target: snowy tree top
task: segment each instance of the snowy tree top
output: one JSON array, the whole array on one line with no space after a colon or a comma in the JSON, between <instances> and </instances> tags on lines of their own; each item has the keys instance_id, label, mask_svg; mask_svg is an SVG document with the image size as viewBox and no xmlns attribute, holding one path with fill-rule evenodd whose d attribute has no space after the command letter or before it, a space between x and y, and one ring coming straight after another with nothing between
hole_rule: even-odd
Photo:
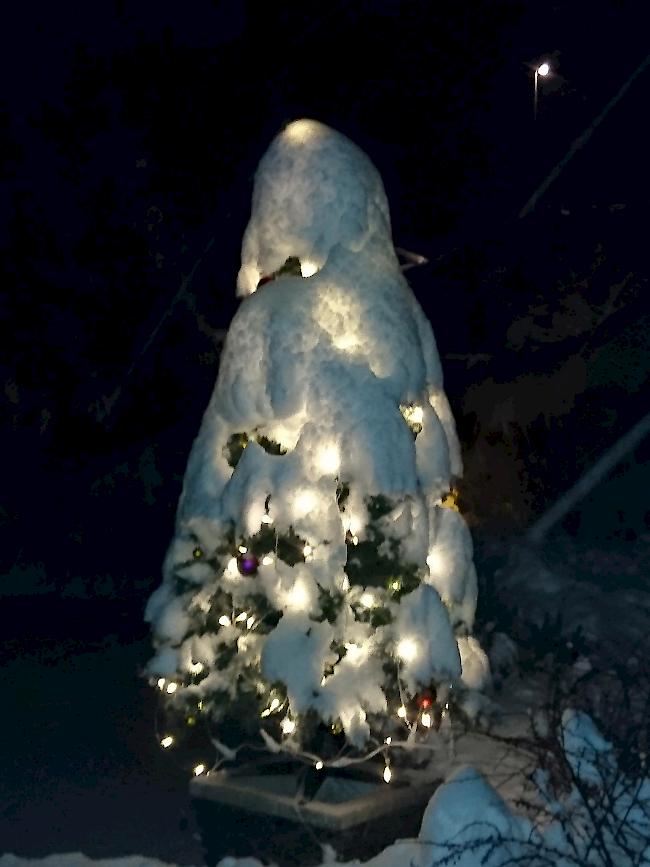
<instances>
[{"instance_id":1,"label":"snowy tree top","mask_svg":"<svg viewBox=\"0 0 650 867\"><path fill-rule=\"evenodd\" d=\"M354 144L343 135L315 120L302 119L291 123L276 137L260 162L255 178L251 218L244 237L241 267L237 281L238 295L248 295L254 292L261 277L274 272L290 257L295 256L316 270L323 266L333 248L337 245L354 252L375 243L392 252L391 230L388 204L380 175L368 157Z\"/></svg>"}]
</instances>

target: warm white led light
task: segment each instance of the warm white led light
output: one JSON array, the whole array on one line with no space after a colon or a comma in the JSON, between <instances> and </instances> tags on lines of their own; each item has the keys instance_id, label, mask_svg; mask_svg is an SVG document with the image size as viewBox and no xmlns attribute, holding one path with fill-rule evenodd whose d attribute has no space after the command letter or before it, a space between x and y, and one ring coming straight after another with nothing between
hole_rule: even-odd
<instances>
[{"instance_id":1,"label":"warm white led light","mask_svg":"<svg viewBox=\"0 0 650 867\"><path fill-rule=\"evenodd\" d=\"M269 524L273 523L271 518L268 514L262 515L261 522L265 524Z\"/></svg>"},{"instance_id":2,"label":"warm white led light","mask_svg":"<svg viewBox=\"0 0 650 867\"><path fill-rule=\"evenodd\" d=\"M407 715L407 711L405 706L403 705L401 706L400 706L397 712L398 717L405 719Z\"/></svg>"},{"instance_id":3,"label":"warm white led light","mask_svg":"<svg viewBox=\"0 0 650 867\"><path fill-rule=\"evenodd\" d=\"M385 744L389 745L392 743L392 739L391 736L389 736L385 738Z\"/></svg>"},{"instance_id":4,"label":"warm white led light","mask_svg":"<svg viewBox=\"0 0 650 867\"><path fill-rule=\"evenodd\" d=\"M298 492L294 501L294 510L297 516L300 517L308 514L315 506L317 501L314 492L309 490L303 490Z\"/></svg>"},{"instance_id":5,"label":"warm white led light","mask_svg":"<svg viewBox=\"0 0 650 867\"><path fill-rule=\"evenodd\" d=\"M416 642L412 639L406 638L401 640L400 640L397 646L397 654L403 661L407 662L412 661L416 658L418 651Z\"/></svg>"},{"instance_id":6,"label":"warm white led light","mask_svg":"<svg viewBox=\"0 0 650 867\"><path fill-rule=\"evenodd\" d=\"M229 576L233 577L239 575L238 570L237 561L234 557L229 560L226 569L226 571Z\"/></svg>"},{"instance_id":7,"label":"warm white led light","mask_svg":"<svg viewBox=\"0 0 650 867\"><path fill-rule=\"evenodd\" d=\"M238 549L240 553L244 554L247 553L248 550L246 546L241 545Z\"/></svg>"},{"instance_id":8,"label":"warm white led light","mask_svg":"<svg viewBox=\"0 0 650 867\"><path fill-rule=\"evenodd\" d=\"M317 265L311 261L307 260L305 261L301 261L300 267L301 269L301 274L303 278L308 278L314 275L318 270Z\"/></svg>"},{"instance_id":9,"label":"warm white led light","mask_svg":"<svg viewBox=\"0 0 650 867\"><path fill-rule=\"evenodd\" d=\"M271 702L269 710L273 712L280 707L281 703L278 698L274 698Z\"/></svg>"},{"instance_id":10,"label":"warm white led light","mask_svg":"<svg viewBox=\"0 0 650 867\"><path fill-rule=\"evenodd\" d=\"M219 617L218 621L219 625L226 627L231 625L231 622L229 617L225 615L223 615Z\"/></svg>"},{"instance_id":11,"label":"warm white led light","mask_svg":"<svg viewBox=\"0 0 650 867\"><path fill-rule=\"evenodd\" d=\"M169 748L174 742L174 738L170 735L163 737L160 742L161 746L164 748Z\"/></svg>"},{"instance_id":12,"label":"warm white led light","mask_svg":"<svg viewBox=\"0 0 650 867\"><path fill-rule=\"evenodd\" d=\"M377 603L373 594L369 592L364 592L360 598L360 604L367 608L373 607Z\"/></svg>"},{"instance_id":13,"label":"warm white led light","mask_svg":"<svg viewBox=\"0 0 650 867\"><path fill-rule=\"evenodd\" d=\"M268 565L272 565L274 561L274 558L270 555L265 555L262 559L262 564L268 566Z\"/></svg>"},{"instance_id":14,"label":"warm white led light","mask_svg":"<svg viewBox=\"0 0 650 867\"><path fill-rule=\"evenodd\" d=\"M173 694L177 689L177 684L173 682L170 682L167 686L165 691L169 694Z\"/></svg>"},{"instance_id":15,"label":"warm white led light","mask_svg":"<svg viewBox=\"0 0 650 867\"><path fill-rule=\"evenodd\" d=\"M431 716L428 712L424 712L421 717L421 721L423 726L427 728L430 728L432 724L432 720Z\"/></svg>"},{"instance_id":16,"label":"warm white led light","mask_svg":"<svg viewBox=\"0 0 650 867\"><path fill-rule=\"evenodd\" d=\"M164 688L166 683L165 678L159 678L157 682L157 684L158 688L162 691Z\"/></svg>"},{"instance_id":17,"label":"warm white led light","mask_svg":"<svg viewBox=\"0 0 650 867\"><path fill-rule=\"evenodd\" d=\"M387 783L391 782L392 777L392 773L389 765L387 764L384 769L383 776L384 781Z\"/></svg>"},{"instance_id":18,"label":"warm white led light","mask_svg":"<svg viewBox=\"0 0 650 867\"><path fill-rule=\"evenodd\" d=\"M242 622L248 619L248 615L249 616L247 612L242 612L235 618L236 622Z\"/></svg>"},{"instance_id":19,"label":"warm white led light","mask_svg":"<svg viewBox=\"0 0 650 867\"><path fill-rule=\"evenodd\" d=\"M429 553L426 559L427 564L432 575L439 575L444 571L445 559L440 550L433 548Z\"/></svg>"},{"instance_id":20,"label":"warm white led light","mask_svg":"<svg viewBox=\"0 0 650 867\"><path fill-rule=\"evenodd\" d=\"M313 549L311 545L307 544L303 547L303 554L306 558L307 557L312 553Z\"/></svg>"},{"instance_id":21,"label":"warm white led light","mask_svg":"<svg viewBox=\"0 0 650 867\"><path fill-rule=\"evenodd\" d=\"M315 764L315 768L316 770L320 770L323 768L324 764L322 760L318 760Z\"/></svg>"},{"instance_id":22,"label":"warm white led light","mask_svg":"<svg viewBox=\"0 0 650 867\"><path fill-rule=\"evenodd\" d=\"M323 446L319 451L317 458L319 467L322 472L333 475L337 473L340 467L340 453L338 447L334 445Z\"/></svg>"},{"instance_id":23,"label":"warm white led light","mask_svg":"<svg viewBox=\"0 0 650 867\"><path fill-rule=\"evenodd\" d=\"M255 622L255 617L252 615L247 619L246 624L248 629L251 629L252 627Z\"/></svg>"},{"instance_id":24,"label":"warm white led light","mask_svg":"<svg viewBox=\"0 0 650 867\"><path fill-rule=\"evenodd\" d=\"M305 609L309 601L309 596L306 589L302 583L296 582L289 592L287 598L287 602L290 607L296 609Z\"/></svg>"},{"instance_id":25,"label":"warm white led light","mask_svg":"<svg viewBox=\"0 0 650 867\"><path fill-rule=\"evenodd\" d=\"M284 734L290 734L294 731L296 726L295 722L287 717L285 717L281 723L281 728Z\"/></svg>"},{"instance_id":26,"label":"warm white led light","mask_svg":"<svg viewBox=\"0 0 650 867\"><path fill-rule=\"evenodd\" d=\"M205 769L205 765L203 764L199 764L193 768L193 770L196 777L204 773Z\"/></svg>"},{"instance_id":27,"label":"warm white led light","mask_svg":"<svg viewBox=\"0 0 650 867\"><path fill-rule=\"evenodd\" d=\"M189 671L193 674L198 674L202 672L205 666L200 662L196 662L189 665Z\"/></svg>"}]
</instances>

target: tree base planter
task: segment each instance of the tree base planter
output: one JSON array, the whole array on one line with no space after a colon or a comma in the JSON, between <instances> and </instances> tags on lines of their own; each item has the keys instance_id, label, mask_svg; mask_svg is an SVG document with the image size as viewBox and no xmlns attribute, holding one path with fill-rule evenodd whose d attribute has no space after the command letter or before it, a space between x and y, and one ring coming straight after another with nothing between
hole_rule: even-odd
<instances>
[{"instance_id":1,"label":"tree base planter","mask_svg":"<svg viewBox=\"0 0 650 867\"><path fill-rule=\"evenodd\" d=\"M324 845L330 844L342 859L368 859L397 839L417 836L424 807L436 788L434 783L411 785L387 784L373 776L351 776L288 766L280 768L276 765L267 771L219 772L192 780L190 787L192 803L201 833L206 864L211 867L228 855L238 857L253 856L265 863L275 863L282 867L322 864Z\"/></svg>"}]
</instances>

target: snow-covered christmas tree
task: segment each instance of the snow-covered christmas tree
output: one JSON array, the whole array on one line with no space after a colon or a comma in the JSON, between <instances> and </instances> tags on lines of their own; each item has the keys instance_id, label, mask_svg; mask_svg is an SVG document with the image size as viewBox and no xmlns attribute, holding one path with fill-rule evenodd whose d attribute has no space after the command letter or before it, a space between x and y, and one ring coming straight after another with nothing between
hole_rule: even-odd
<instances>
[{"instance_id":1,"label":"snow-covered christmas tree","mask_svg":"<svg viewBox=\"0 0 650 867\"><path fill-rule=\"evenodd\" d=\"M190 456L178 509L175 534L164 564L164 582L151 598L145 615L152 625L156 654L147 668L178 725L209 721L222 755L233 759L244 742L326 767L379 755L387 781L405 748L432 738L456 696L481 687L488 676L486 657L471 634L478 590L469 531L455 504L454 480L461 476L461 457L432 330L404 277L392 242L389 210L381 178L365 154L342 135L316 121L302 120L289 124L271 144L256 173L250 222L245 233L237 287L243 300L227 334L215 389ZM172 748L179 733L170 722L160 741Z\"/></svg>"}]
</instances>

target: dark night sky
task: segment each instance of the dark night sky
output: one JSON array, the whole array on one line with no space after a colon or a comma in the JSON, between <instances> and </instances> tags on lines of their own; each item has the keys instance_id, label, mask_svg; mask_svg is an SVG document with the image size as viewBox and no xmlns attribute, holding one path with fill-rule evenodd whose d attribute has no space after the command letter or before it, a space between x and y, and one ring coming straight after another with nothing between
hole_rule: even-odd
<instances>
[{"instance_id":1,"label":"dark night sky","mask_svg":"<svg viewBox=\"0 0 650 867\"><path fill-rule=\"evenodd\" d=\"M8 562L55 553L68 573L93 560L87 545L110 539L115 561L128 559L155 576L169 533L185 459L217 373L213 329L226 329L237 305L234 295L240 240L249 213L252 173L267 144L284 122L299 116L313 116L341 130L367 151L383 175L392 208L395 243L426 255L431 264L408 275L434 327L443 356L485 352L497 360L484 374L499 378L515 356L499 356L511 318L521 316L544 288L544 274L557 283L571 267L571 253L584 244L583 270L604 228L594 218L615 203L626 204L626 222L610 258L641 269L647 198L647 112L650 72L647 68L566 168L530 218L516 219L528 197L639 65L647 52L644 2L538 2L260 4L199 0L191 4L99 2L87 4L14 4L3 29L0 147L3 324L10 335L2 361L5 477L2 516ZM537 122L533 121L532 63L550 57L556 74L541 84ZM143 355L148 338L211 239L189 288L190 299L178 302ZM457 410L474 373L446 365L450 395ZM528 284L490 285L485 278L510 267L519 256ZM96 408L120 386L122 390L105 419ZM552 252L562 249L565 262L553 270Z\"/></svg>"}]
</instances>

